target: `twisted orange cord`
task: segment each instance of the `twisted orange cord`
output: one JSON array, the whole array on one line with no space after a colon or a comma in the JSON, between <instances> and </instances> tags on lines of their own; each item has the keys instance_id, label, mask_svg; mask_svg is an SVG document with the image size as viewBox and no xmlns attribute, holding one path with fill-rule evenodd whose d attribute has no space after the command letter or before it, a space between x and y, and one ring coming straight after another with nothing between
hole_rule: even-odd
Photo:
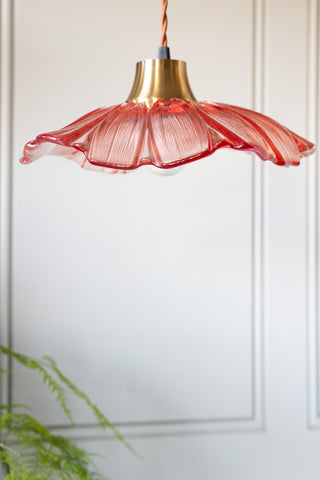
<instances>
[{"instance_id":1,"label":"twisted orange cord","mask_svg":"<svg viewBox=\"0 0 320 480\"><path fill-rule=\"evenodd\" d=\"M162 15L161 20L162 30L161 43L161 47L167 47L167 36L166 34L168 21L167 19L167 15L166 11L167 11L168 0L162 0Z\"/></svg>"}]
</instances>

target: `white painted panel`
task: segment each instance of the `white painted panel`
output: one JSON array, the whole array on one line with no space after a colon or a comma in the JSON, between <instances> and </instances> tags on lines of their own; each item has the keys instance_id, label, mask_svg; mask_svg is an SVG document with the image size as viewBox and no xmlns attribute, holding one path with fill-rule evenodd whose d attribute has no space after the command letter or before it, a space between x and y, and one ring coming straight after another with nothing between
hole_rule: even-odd
<instances>
[{"instance_id":1,"label":"white painted panel","mask_svg":"<svg viewBox=\"0 0 320 480\"><path fill-rule=\"evenodd\" d=\"M124 422L221 419L250 421L256 414L256 371L260 368L252 322L259 322L253 315L252 242L258 228L252 218L252 159L248 154L226 151L185 168L173 177L158 176L147 170L125 175L111 176L88 173L62 159L44 159L27 168L15 163L14 258L14 344L17 349L36 354L48 353L57 358L67 371L108 413L113 420ZM127 2L59 2L53 3L33 0L32 5L17 1L16 72L16 158L26 140L42 130L54 128L99 105L123 100L131 86L135 54L137 59L152 55L137 38L137 25L131 26L137 8ZM173 43L179 30L185 41L177 44L176 53L190 59L190 77L197 92L197 82L204 91L213 80L221 101L251 106L252 31L238 26L239 41L235 44L225 32L224 55L233 58L233 65L226 63L219 78L214 63L221 61L221 52L200 70L200 39L188 42L188 26L181 22L181 9L192 7L178 2L172 5ZM44 401L35 388L27 389L16 380L13 395L30 404L47 421L49 400ZM252 6L249 2L218 3L223 18L228 18L230 6L242 17L252 18ZM211 34L206 40L215 45L221 42L222 26L212 29L212 18L202 14L201 27ZM238 81L232 99L227 79L233 74L236 64ZM78 421L87 422L92 419L76 405ZM64 418L53 409L49 423L62 423ZM109 17L112 4L113 27L106 32L104 19ZM152 38L154 24L147 24L143 30L145 38ZM133 36L129 49L126 41L117 49L123 34ZM149 1L140 4L148 18ZM214 13L209 2L203 2L203 7ZM112 49L108 46L116 35L117 41ZM37 381L29 376L30 387ZM70 24L70 18L75 10L74 23ZM84 25L89 33L81 35Z\"/></svg>"},{"instance_id":2,"label":"white painted panel","mask_svg":"<svg viewBox=\"0 0 320 480\"><path fill-rule=\"evenodd\" d=\"M8 346L11 342L11 289L12 267L11 257L12 247L12 165L11 159L12 153L12 136L13 94L12 84L13 74L13 52L12 35L13 13L12 5L10 1L3 1L0 5L1 9L0 22L0 113L0 339L1 345ZM3 376L0 380L0 397L2 403L10 402L10 380ZM1 369L10 369L10 360L6 358L1 358Z\"/></svg>"},{"instance_id":3,"label":"white painted panel","mask_svg":"<svg viewBox=\"0 0 320 480\"><path fill-rule=\"evenodd\" d=\"M222 480L250 479L269 480L281 480L289 478L296 480L317 480L320 467L319 448L319 440L317 436L300 431L298 435L287 436L270 433L266 434L246 433L232 435L226 434L222 435L161 438L136 439L132 440L134 447L143 458L139 459L132 455L121 445L108 441L92 441L79 443L90 451L104 455L105 459L96 457L97 464L106 476L115 480L129 476L134 480L148 480L151 476L156 480L174 478L178 480L200 478L207 480L217 477Z\"/></svg>"},{"instance_id":4,"label":"white painted panel","mask_svg":"<svg viewBox=\"0 0 320 480\"><path fill-rule=\"evenodd\" d=\"M215 164L210 177L206 175L203 167L193 166L176 177L168 179L147 173L119 177L86 178L82 171L78 178L82 190L93 188L89 198L84 198L81 192L69 192L67 180L73 182L75 167L64 168L60 161L64 177L63 184L68 192L57 197L61 181L52 182L50 187L34 181L35 167L30 167L28 175L34 186L32 195L23 202L23 217L29 222L27 231L15 231L25 239L19 261L24 270L16 278L16 295L21 291L21 299L16 305L15 341L21 350L25 346L39 353L48 350L66 363L78 362L77 377L107 405L114 405L112 413L117 420L199 417L199 401L201 417L250 415L251 334L250 223L242 220L250 206L250 192L241 191L246 203L237 202L236 208L229 194L221 190L223 174ZM220 196L220 203L210 207L210 219L205 211L212 200L211 189ZM35 208L40 197L47 199L46 210ZM39 167L39 174L53 173L54 166ZM231 214L236 209L239 215L232 223ZM106 379L105 387L98 379ZM230 221L224 222L229 211ZM132 401L127 406L129 393ZM234 404L235 392L239 397Z\"/></svg>"},{"instance_id":5,"label":"white painted panel","mask_svg":"<svg viewBox=\"0 0 320 480\"><path fill-rule=\"evenodd\" d=\"M307 165L307 282L307 291L308 347L308 424L310 428L320 428L320 363L319 310L319 300L320 296L319 285L320 266L319 253L319 215L320 211L319 204L320 200L319 193L319 154L318 151ZM309 45L308 70L308 133L319 145L320 133L320 104L319 100L320 82L320 63L319 54L320 32L320 4L316 1L311 1L308 18Z\"/></svg>"},{"instance_id":6,"label":"white painted panel","mask_svg":"<svg viewBox=\"0 0 320 480\"><path fill-rule=\"evenodd\" d=\"M306 404L307 398L305 385L306 365L306 299L305 295L306 281L306 242L305 219L306 212L305 173L305 165L309 159L305 159L298 169L283 169L269 168L268 186L269 208L268 223L269 271L269 320L270 338L269 349L270 389L269 426L276 431L306 428ZM296 132L306 133L307 81L306 71L298 66L306 65L307 37L307 11L301 1L282 1L280 9L277 1L271 1L270 6L270 27L269 97L268 114L278 118ZM297 31L305 32L296 42ZM286 22L286 35L283 35L282 26ZM288 8L292 14L287 15Z\"/></svg>"}]
</instances>

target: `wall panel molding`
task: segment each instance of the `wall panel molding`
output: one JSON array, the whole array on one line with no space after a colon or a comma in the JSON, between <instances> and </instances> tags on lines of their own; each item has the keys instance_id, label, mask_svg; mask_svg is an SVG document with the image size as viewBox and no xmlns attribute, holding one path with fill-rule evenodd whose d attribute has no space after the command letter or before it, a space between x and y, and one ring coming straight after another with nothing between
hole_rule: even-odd
<instances>
[{"instance_id":1,"label":"wall panel molding","mask_svg":"<svg viewBox=\"0 0 320 480\"><path fill-rule=\"evenodd\" d=\"M252 161L253 177L252 183L253 189L252 201L253 239L253 273L252 277L253 321L253 333L254 337L253 346L257 347L255 353L256 357L253 363L256 369L253 375L255 386L255 415L256 421L261 427L265 427L266 386L265 363L266 350L265 345L265 319L267 315L266 289L267 267L266 255L267 249L266 238L267 200L266 195L267 173L261 162ZM266 0L253 0L253 81L252 108L258 111L266 113L267 101L268 60L269 56L268 49L268 37L269 27L268 16L269 6Z\"/></svg>"},{"instance_id":2,"label":"wall panel molding","mask_svg":"<svg viewBox=\"0 0 320 480\"><path fill-rule=\"evenodd\" d=\"M251 338L252 358L251 385L252 390L251 407L251 415L246 417L230 418L213 418L139 422L124 423L114 424L127 437L151 437L236 432L264 431L265 426L266 383L265 374L265 352L266 282L267 271L266 266L266 240L265 229L267 211L266 206L267 202L266 195L267 175L262 163L252 159L252 212L252 320ZM268 12L269 7L266 0L253 0L252 7L252 108L266 112L267 108L268 50L268 37L269 33ZM66 425L54 426L48 426L56 433L63 434L71 438L92 439L106 438L95 424L80 424L76 431Z\"/></svg>"},{"instance_id":3,"label":"wall panel molding","mask_svg":"<svg viewBox=\"0 0 320 480\"><path fill-rule=\"evenodd\" d=\"M13 14L14 4L13 0L1 0L1 22L0 26L1 30L0 43L1 54L0 65L0 341L2 345L11 346L12 341L11 334L11 322L12 318L11 305L11 294L12 250L11 246L12 242L12 157L13 123L13 33L14 18ZM10 402L11 396L11 382L4 379L1 383L1 402ZM10 361L4 358L2 360L2 365L5 369L10 367Z\"/></svg>"},{"instance_id":4,"label":"wall panel molding","mask_svg":"<svg viewBox=\"0 0 320 480\"><path fill-rule=\"evenodd\" d=\"M211 418L156 422L156 421L121 424L115 425L128 437L139 436L183 435L232 432L262 431L265 427L266 382L265 377L265 330L264 321L267 314L266 307L266 250L267 252L265 229L267 210L266 194L267 174L261 162L252 160L252 212L252 329L251 345L252 351L251 382L252 388L251 413L249 417L229 418ZM12 204L12 170L11 166L13 131L12 121L13 109L13 49L14 3L10 0L1 0L1 7L1 132L1 239L0 262L1 282L0 286L1 304L1 343L12 345L11 330L12 319L11 302L11 280ZM267 114L268 42L269 29L268 22L268 0L252 0L252 107ZM58 431L71 437L75 436L82 439L102 437L96 425L82 425L75 431L64 425L52 428L55 432ZM2 398L10 398L11 385L3 385Z\"/></svg>"},{"instance_id":5,"label":"wall panel molding","mask_svg":"<svg viewBox=\"0 0 320 480\"><path fill-rule=\"evenodd\" d=\"M193 420L182 422L148 422L142 423L140 422L128 424L119 424L115 423L114 426L127 438L149 438L200 435L231 433L240 433L261 432L265 430L264 426L256 421L239 419L231 419L216 419L199 421ZM80 425L77 429L66 425L48 427L52 433L65 436L68 438L76 440L100 440L109 439L117 441L114 435L111 431L102 432L100 428L96 424Z\"/></svg>"},{"instance_id":6,"label":"wall panel molding","mask_svg":"<svg viewBox=\"0 0 320 480\"><path fill-rule=\"evenodd\" d=\"M320 428L320 348L319 325L320 307L319 296L320 292L319 285L320 268L319 257L319 180L319 154L317 150L314 156L307 161L307 176L306 180L307 202L306 227L307 237L307 250L306 254L307 264L307 310L308 332L307 346L308 350L308 395L307 399L308 411L308 428ZM320 104L319 100L320 86L320 62L319 58L320 52L319 44L320 40L320 0L309 0L308 7L308 35L307 70L308 74L307 91L307 129L308 135L318 146L320 139L320 121L319 114Z\"/></svg>"}]
</instances>

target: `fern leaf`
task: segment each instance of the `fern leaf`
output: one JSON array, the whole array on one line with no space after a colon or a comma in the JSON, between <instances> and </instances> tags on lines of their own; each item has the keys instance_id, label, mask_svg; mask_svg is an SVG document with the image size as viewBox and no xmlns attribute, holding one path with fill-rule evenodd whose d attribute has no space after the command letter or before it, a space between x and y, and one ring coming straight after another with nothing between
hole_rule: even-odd
<instances>
[{"instance_id":1,"label":"fern leaf","mask_svg":"<svg viewBox=\"0 0 320 480\"><path fill-rule=\"evenodd\" d=\"M8 348L0 346L0 352L7 355L11 357L24 366L29 369L35 370L42 376L43 382L52 393L55 394L57 401L66 415L69 419L72 424L75 425L71 412L67 404L67 396L65 390L61 386L44 367L41 362L34 359L25 355L19 354Z\"/></svg>"},{"instance_id":2,"label":"fern leaf","mask_svg":"<svg viewBox=\"0 0 320 480\"><path fill-rule=\"evenodd\" d=\"M48 356L42 357L48 362L48 366L52 369L64 385L66 385L73 394L74 394L79 398L83 400L92 411L99 424L103 428L107 427L111 429L119 441L126 445L129 450L136 455L136 453L133 449L131 445L127 442L123 436L112 424L105 416L95 404L93 404L86 394L72 383L70 380L63 375L57 366L56 362L52 358Z\"/></svg>"},{"instance_id":3,"label":"fern leaf","mask_svg":"<svg viewBox=\"0 0 320 480\"><path fill-rule=\"evenodd\" d=\"M32 480L38 480L43 478L47 480L51 479L86 480L106 480L97 469L90 454L78 446L72 441L62 436L51 434L48 429L32 417L26 414L10 413L6 413L0 419L0 430L10 429L10 439L6 442L5 447L2 452L0 450L0 461L6 462L9 467L17 468L17 465L22 465L26 472L32 475ZM10 445L19 445L19 453L11 449ZM10 479L20 480L20 476L4 477Z\"/></svg>"},{"instance_id":4,"label":"fern leaf","mask_svg":"<svg viewBox=\"0 0 320 480\"><path fill-rule=\"evenodd\" d=\"M0 345L0 353L4 354L9 356L27 368L36 371L42 376L43 382L46 386L56 397L57 401L69 419L73 426L76 426L68 406L68 398L66 388L72 393L85 402L86 404L93 413L101 428L109 428L120 442L124 444L134 455L138 456L130 444L125 439L121 433L116 429L95 404L93 404L87 395L77 387L61 372L56 363L50 356L44 356L42 360L36 360L32 358L13 351L6 347ZM62 384L61 386L53 376L51 372L59 379Z\"/></svg>"}]
</instances>

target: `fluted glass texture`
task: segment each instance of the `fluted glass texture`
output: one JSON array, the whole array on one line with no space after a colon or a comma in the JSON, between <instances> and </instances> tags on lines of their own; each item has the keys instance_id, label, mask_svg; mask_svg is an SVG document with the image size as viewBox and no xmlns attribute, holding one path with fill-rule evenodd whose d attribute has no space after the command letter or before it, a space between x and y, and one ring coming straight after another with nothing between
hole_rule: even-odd
<instances>
[{"instance_id":1,"label":"fluted glass texture","mask_svg":"<svg viewBox=\"0 0 320 480\"><path fill-rule=\"evenodd\" d=\"M314 150L313 144L265 115L247 109L220 103L184 101L180 99L175 98L168 100L159 100L152 104L146 103L126 103L106 108L100 108L87 114L60 130L42 134L32 141L26 144L21 162L27 164L44 155L62 155L74 160L82 167L102 171L132 170L144 165L152 165L165 169L175 167L209 155L220 148L229 148L254 152L260 156L262 160L269 160L278 165L299 165L301 157L311 154Z\"/></svg>"}]
</instances>

